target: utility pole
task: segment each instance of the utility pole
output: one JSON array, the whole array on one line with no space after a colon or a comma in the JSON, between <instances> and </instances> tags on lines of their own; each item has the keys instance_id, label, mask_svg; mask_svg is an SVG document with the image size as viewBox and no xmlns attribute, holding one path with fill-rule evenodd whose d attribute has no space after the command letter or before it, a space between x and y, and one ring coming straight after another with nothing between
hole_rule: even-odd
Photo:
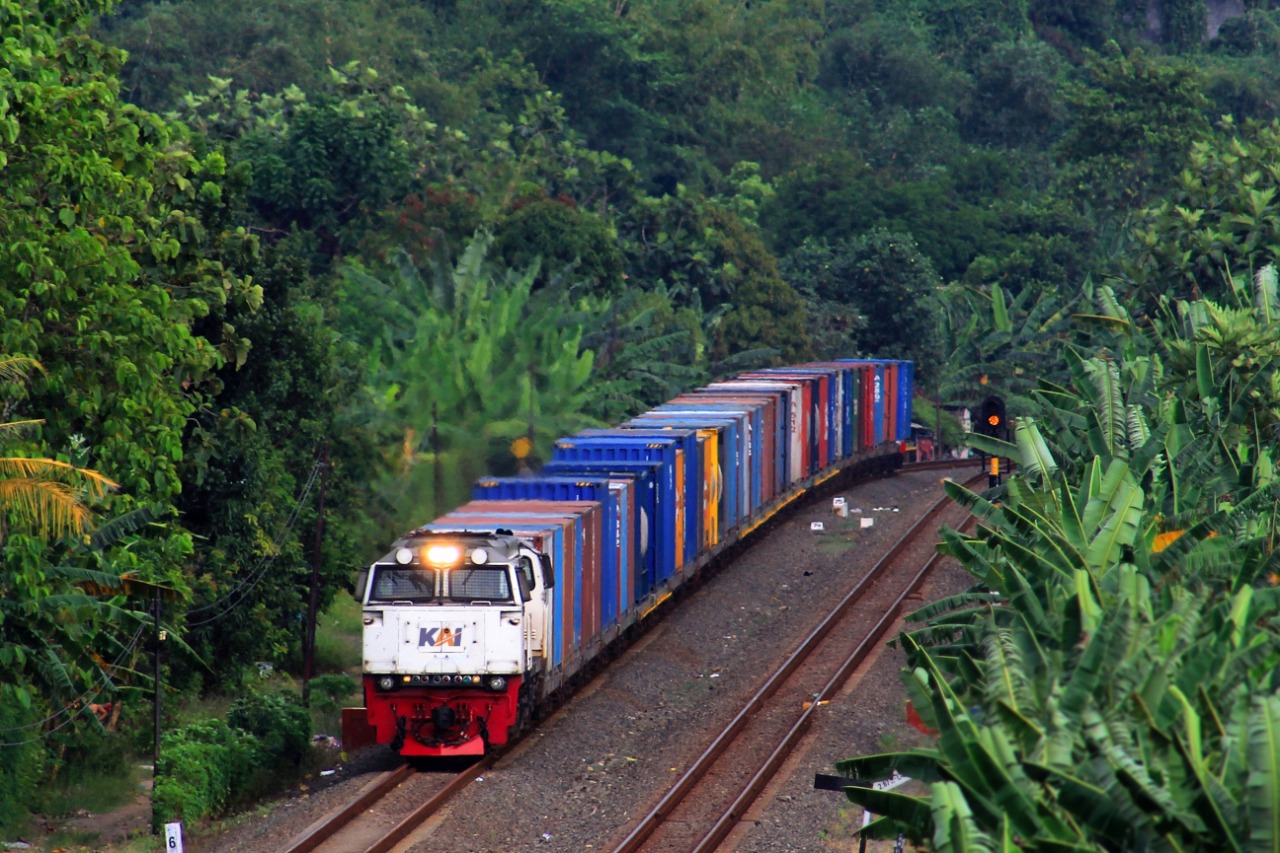
<instances>
[{"instance_id":1,"label":"utility pole","mask_svg":"<svg viewBox=\"0 0 1280 853\"><path fill-rule=\"evenodd\" d=\"M327 440L322 444L321 457L321 479L317 505L317 519L315 528L312 558L307 622L305 631L302 694L302 705L309 708L310 692L310 681L314 674L314 657L316 626L319 597L319 577L322 558L322 545L324 532L326 492L329 467L329 444Z\"/></svg>"},{"instance_id":2,"label":"utility pole","mask_svg":"<svg viewBox=\"0 0 1280 853\"><path fill-rule=\"evenodd\" d=\"M158 778L161 745L162 689L162 674L161 645L164 635L160 627L161 621L161 590L157 579L154 590L153 607L153 710L154 714L153 767L152 785L153 789ZM153 799L152 804L152 833L158 834L159 828L155 819L155 804Z\"/></svg>"},{"instance_id":3,"label":"utility pole","mask_svg":"<svg viewBox=\"0 0 1280 853\"><path fill-rule=\"evenodd\" d=\"M158 583L154 590L153 613L154 617L153 632L154 653L153 658L154 667L153 676L154 698L153 697L154 727L153 760L155 769L153 775L158 770L161 742L162 690L162 669L161 652L162 632L160 627L161 621L161 592Z\"/></svg>"}]
</instances>

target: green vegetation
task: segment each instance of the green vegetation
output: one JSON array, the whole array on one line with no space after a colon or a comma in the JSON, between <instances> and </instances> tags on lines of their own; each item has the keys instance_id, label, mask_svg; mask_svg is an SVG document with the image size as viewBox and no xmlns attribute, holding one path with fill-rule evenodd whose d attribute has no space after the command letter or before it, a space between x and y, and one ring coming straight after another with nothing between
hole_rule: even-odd
<instances>
[{"instance_id":1,"label":"green vegetation","mask_svg":"<svg viewBox=\"0 0 1280 853\"><path fill-rule=\"evenodd\" d=\"M225 721L215 718L193 723L165 735L153 793L153 824L157 829L167 822L180 821L193 822L216 815L236 805L253 802L264 792L300 774L309 751L311 726L306 710L280 694L251 694L234 702Z\"/></svg>"},{"instance_id":2,"label":"green vegetation","mask_svg":"<svg viewBox=\"0 0 1280 853\"><path fill-rule=\"evenodd\" d=\"M945 547L978 581L972 590L914 613L923 626L900 637L910 663L903 680L924 721L943 732L932 745L838 762L841 773L874 779L895 770L931 783L930 797L850 788L849 798L884 816L869 831L886 836L904 831L937 850L1016 849L1055 850L1262 848L1273 842L1280 813L1280 754L1273 734L1280 726L1277 558L1273 545L1280 520L1280 483L1275 476L1274 437L1280 418L1279 277L1269 264L1252 275L1223 276L1223 303L1161 294L1140 319L1107 288L1098 289L1096 314L1079 316L1083 341L1067 348L1068 378L1041 377L1020 411L1013 444L974 438L984 450L1017 458L1021 472L994 492L978 496L953 483L948 491L981 519L975 534L946 533Z\"/></svg>"},{"instance_id":3,"label":"green vegetation","mask_svg":"<svg viewBox=\"0 0 1280 853\"><path fill-rule=\"evenodd\" d=\"M1058 464L1054 494L1091 497L1123 480L1143 502L1138 531L1119 555L1172 601L1171 584L1137 561L1150 536L1181 528L1195 568L1238 539L1256 574L1216 584L1260 595L1221 617L1218 586L1193 591L1206 618L1236 619L1266 599L1262 509L1273 392L1271 318L1247 292L1277 253L1277 9L1254 1L1209 39L1201 0L1160 0L1150 19L1141 4L914 0L891 7L860 2L665 0L312 1L0 0L0 422L0 832L20 824L44 781L75 774L107 741L149 752L151 697L161 691L175 748L212 762L203 779L165 786L177 763L162 763L157 799L205 815L234 802L244 781L229 755L262 761L242 734L183 716L261 686L260 662L290 681L299 670L313 567L323 613L345 608L343 641L320 645L312 713L328 728L347 688L355 615L342 591L352 571L391 536L463 499L472 477L539 461L555 437L586 424L612 421L737 368L834 354L916 358L920 393L941 405L966 405L994 389L1035 422ZM1140 398L1073 446L1111 364ZM994 532L1045 513L1038 479L991 517ZM1207 691L1187 701L1220 732L1241 724ZM1138 442L1116 470L1116 424L1158 437L1163 450ZM149 638L157 615L167 635L157 684ZM1212 522L1226 498L1257 530ZM510 451L519 437L534 441L529 462ZM997 543L971 547L999 566ZM1038 577L1046 603L1062 591ZM112 702L105 722L87 709Z\"/></svg>"}]
</instances>

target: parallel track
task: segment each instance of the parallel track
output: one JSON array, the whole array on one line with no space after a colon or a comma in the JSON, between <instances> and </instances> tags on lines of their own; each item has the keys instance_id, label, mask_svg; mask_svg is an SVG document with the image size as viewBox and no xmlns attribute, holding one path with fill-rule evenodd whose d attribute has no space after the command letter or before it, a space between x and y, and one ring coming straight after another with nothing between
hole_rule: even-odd
<instances>
[{"instance_id":1,"label":"parallel track","mask_svg":"<svg viewBox=\"0 0 1280 853\"><path fill-rule=\"evenodd\" d=\"M852 609L872 585L901 569L899 556L915 538L930 533L949 501L945 497L936 502L890 549L771 676L696 761L614 849L615 853L634 853L639 850L714 851L736 827L754 800L772 779L811 724L815 711L841 688L857 666L879 642L896 619L903 602L914 593L939 558L936 553L917 570L874 626L851 637L839 631ZM814 694L806 680L813 673L797 674L813 655L815 671L821 663L831 670L821 690ZM955 468L954 462L947 466L922 463L919 468ZM728 781L747 778L745 785ZM821 661L835 656L834 663ZM969 486L981 481L975 476Z\"/></svg>"}]
</instances>

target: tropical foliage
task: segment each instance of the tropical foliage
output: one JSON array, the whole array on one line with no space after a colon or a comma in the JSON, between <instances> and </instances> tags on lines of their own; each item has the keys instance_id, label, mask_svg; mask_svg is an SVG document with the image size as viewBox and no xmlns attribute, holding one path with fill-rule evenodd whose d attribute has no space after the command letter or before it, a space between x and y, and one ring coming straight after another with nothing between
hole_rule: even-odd
<instances>
[{"instance_id":1,"label":"tropical foliage","mask_svg":"<svg viewBox=\"0 0 1280 853\"><path fill-rule=\"evenodd\" d=\"M354 313L344 321L352 326L368 359L361 422L378 443L387 463L380 478L369 484L374 501L367 509L377 520L380 536L390 537L469 499L472 482L487 472L503 474L546 458L554 439L596 422L587 415L593 353L581 350L582 323L560 323L573 309L562 284L533 292L538 266L520 272L492 266L486 258L492 241L483 236L472 242L452 270L437 268L431 278L423 277L404 255L389 284L356 267L348 267L343 284L344 302ZM518 438L532 442L524 455L513 454L512 445Z\"/></svg>"},{"instance_id":2,"label":"tropical foliage","mask_svg":"<svg viewBox=\"0 0 1280 853\"><path fill-rule=\"evenodd\" d=\"M1034 392L1040 414L1019 418L1013 446L975 439L988 450L1016 457L1022 471L995 495L978 495L952 484L951 495L979 516L977 533L947 532L944 548L975 576L975 589L915 613L924 626L902 635L910 666L905 682L923 720L941 731L935 746L839 762L842 772L873 779L894 769L933 782L929 799L849 788L850 798L885 816L873 832L907 831L939 850L1208 848L1269 849L1275 839L1280 787L1274 731L1280 722L1280 686L1274 675L1280 649L1268 627L1280 614L1273 547L1280 502L1272 459L1277 410L1277 277L1273 266L1256 276L1231 279L1234 306L1165 300L1166 313L1141 330L1105 287L1100 292L1095 341L1109 346L1096 356L1070 349L1071 381L1066 386L1043 381Z\"/></svg>"},{"instance_id":3,"label":"tropical foliage","mask_svg":"<svg viewBox=\"0 0 1280 853\"><path fill-rule=\"evenodd\" d=\"M1024 433L1044 467L1002 501L987 528L1012 541L1043 516L1058 526L1021 546L1089 551L1121 496L1141 501L1136 524L1116 527L1122 561L1173 602L1167 579L1196 575L1197 612L1218 620L1221 549L1269 529L1262 505L1274 436L1271 319L1254 297L1256 274L1275 260L1276 11L1256 3L1212 31L1197 0L1161 0L1150 17L1128 2L913 0L891 7L862 3L577 0L172 2L89 0L0 0L0 352L28 371L0 377L0 422L29 424L0 431L0 495L5 505L0 637L5 732L0 743L0 815L19 814L32 784L98 730L76 701L111 695L121 708L168 683L175 698L237 688L258 662L296 671L313 574L321 604L341 594L346 575L391 535L463 498L473 474L536 464L551 438L591 422L612 421L732 369L821 355L907 355L920 360L919 385L941 404L964 404L995 390L1036 423ZM139 622L159 604L169 637L160 684L143 674ZM1090 595L1120 607L1106 560L1094 553ZM151 721L128 711L117 719L137 744L148 740ZM1174 630L1139 607L1125 631ZM1065 497L1112 509L1073 521ZM995 544L954 541L1004 566ZM1124 407L1093 416L1106 388ZM1046 603L1066 594L1029 577Z\"/></svg>"}]
</instances>

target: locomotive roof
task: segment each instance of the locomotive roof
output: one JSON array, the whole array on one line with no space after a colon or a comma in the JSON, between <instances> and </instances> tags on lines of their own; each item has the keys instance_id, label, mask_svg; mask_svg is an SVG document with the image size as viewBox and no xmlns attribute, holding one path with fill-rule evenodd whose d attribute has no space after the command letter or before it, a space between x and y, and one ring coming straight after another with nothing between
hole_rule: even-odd
<instances>
[{"instance_id":1,"label":"locomotive roof","mask_svg":"<svg viewBox=\"0 0 1280 853\"><path fill-rule=\"evenodd\" d=\"M376 562L382 563L395 562L395 554L400 548L407 547L417 550L430 541L445 543L455 543L464 548L484 547L491 553L490 562L505 562L514 558L521 547L527 547L523 542L508 531L491 532L461 529L447 532L416 530L411 531L393 543L388 553Z\"/></svg>"}]
</instances>

